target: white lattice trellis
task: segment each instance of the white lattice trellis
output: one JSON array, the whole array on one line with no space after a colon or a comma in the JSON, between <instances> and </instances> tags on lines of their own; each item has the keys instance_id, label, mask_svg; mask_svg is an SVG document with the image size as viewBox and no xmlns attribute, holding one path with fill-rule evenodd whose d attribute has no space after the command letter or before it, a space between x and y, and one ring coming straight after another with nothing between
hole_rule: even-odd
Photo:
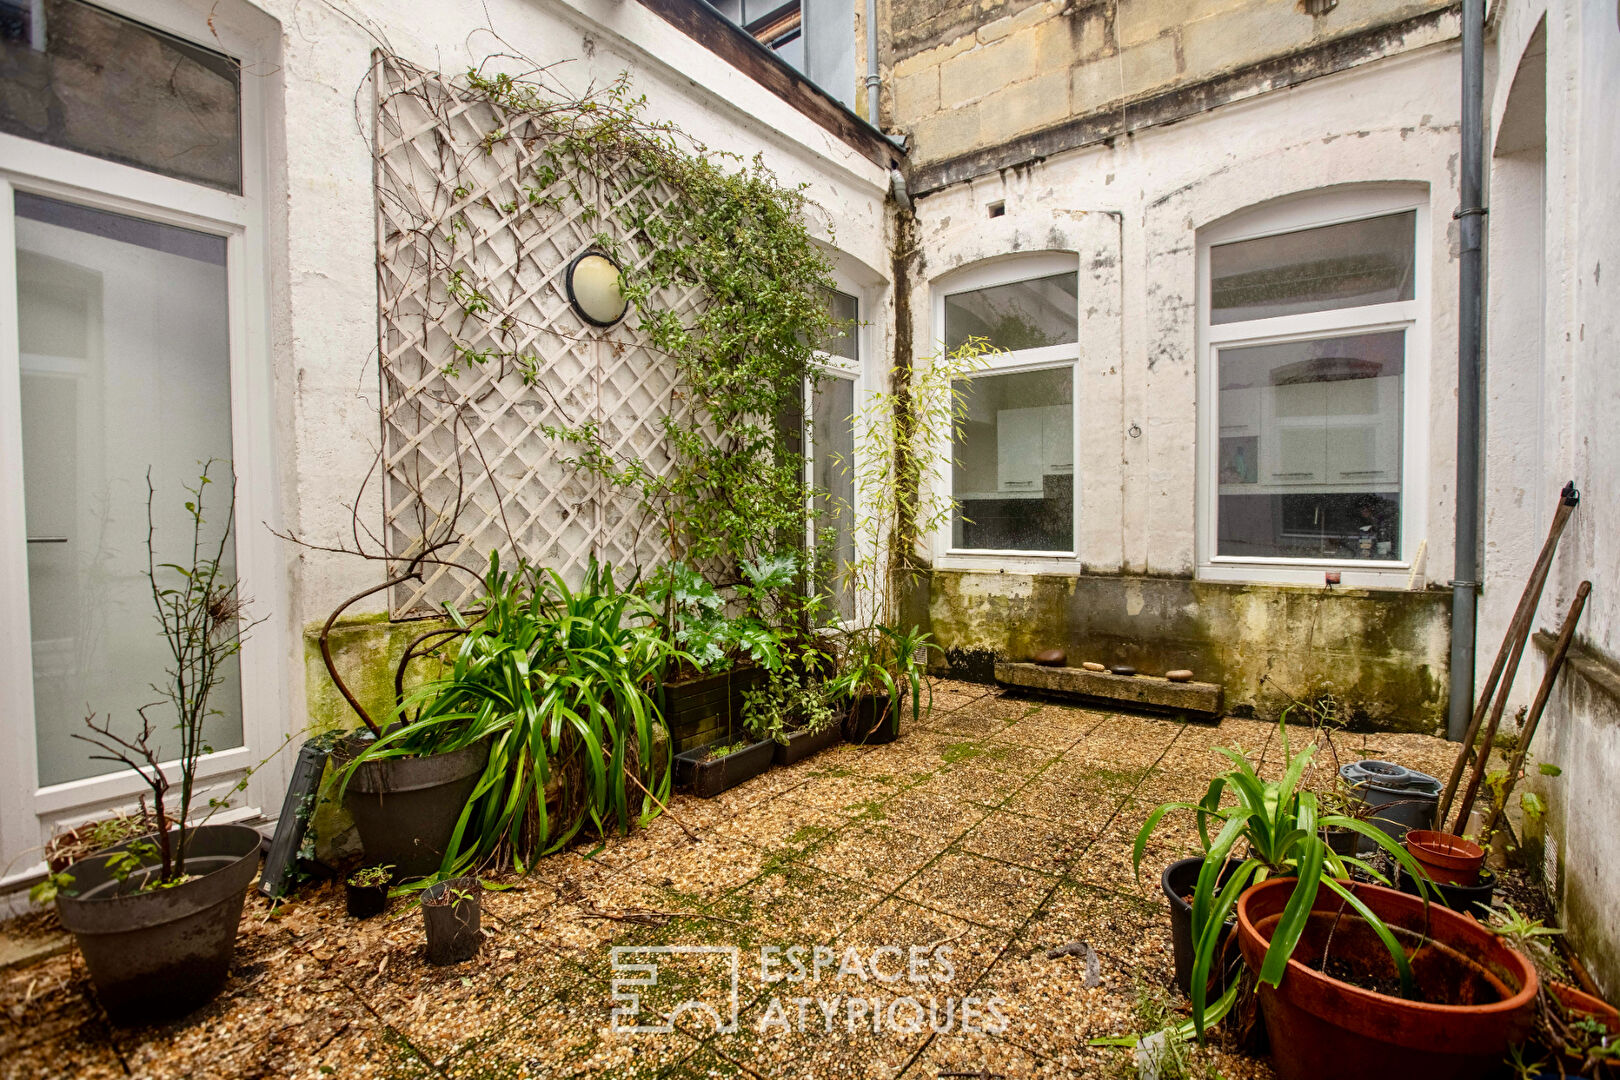
<instances>
[{"instance_id":1,"label":"white lattice trellis","mask_svg":"<svg viewBox=\"0 0 1620 1080\"><path fill-rule=\"evenodd\" d=\"M452 540L435 558L478 568L493 549L557 569L576 580L592 556L620 567L649 565L663 556L663 539L633 492L615 491L595 474L568 463L579 448L544 435L542 428L596 426L604 449L621 458L635 458L659 476L672 469L664 431L666 416L684 420L685 402L672 361L650 347L632 318L605 332L582 322L567 302L564 275L572 257L610 237L621 261L637 267L648 255L616 211L634 199L650 214L670 204L671 192L647 184L629 165L608 166L598 175L559 176L543 150L554 132L532 113L511 112L456 81L379 53L375 73L376 169L385 540L396 567L420 551L425 538ZM475 579L437 563L389 598L395 616L423 613L445 602L464 605L478 593ZM684 317L701 299L687 292L657 297L658 303Z\"/></svg>"}]
</instances>

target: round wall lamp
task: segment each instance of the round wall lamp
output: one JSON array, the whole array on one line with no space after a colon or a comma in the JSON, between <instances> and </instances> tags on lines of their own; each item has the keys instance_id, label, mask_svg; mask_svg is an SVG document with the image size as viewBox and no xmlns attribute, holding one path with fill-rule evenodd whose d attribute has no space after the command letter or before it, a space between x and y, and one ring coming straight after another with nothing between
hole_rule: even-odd
<instances>
[{"instance_id":1,"label":"round wall lamp","mask_svg":"<svg viewBox=\"0 0 1620 1080\"><path fill-rule=\"evenodd\" d=\"M589 324L600 327L611 327L624 317L628 304L621 288L621 266L604 252L592 249L577 255L567 268L565 283L569 302L577 314Z\"/></svg>"}]
</instances>

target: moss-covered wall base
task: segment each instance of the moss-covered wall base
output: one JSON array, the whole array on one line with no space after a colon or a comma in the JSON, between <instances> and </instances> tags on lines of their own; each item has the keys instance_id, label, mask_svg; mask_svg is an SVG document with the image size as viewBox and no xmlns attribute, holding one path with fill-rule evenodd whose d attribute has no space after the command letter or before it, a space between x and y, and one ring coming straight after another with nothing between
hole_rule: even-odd
<instances>
[{"instance_id":1,"label":"moss-covered wall base","mask_svg":"<svg viewBox=\"0 0 1620 1080\"><path fill-rule=\"evenodd\" d=\"M1228 711L1241 715L1275 716L1291 695L1308 700L1331 692L1353 722L1388 730L1432 732L1444 722L1448 681L1449 593L1444 591L1362 590L1206 582L1186 578L1109 575L1037 575L935 571L930 578L928 612L933 634L945 651L944 669L958 677L992 682L995 659L1026 660L1042 649L1065 648L1071 663L1128 664L1147 674L1188 667L1196 678L1224 685Z\"/></svg>"},{"instance_id":2,"label":"moss-covered wall base","mask_svg":"<svg viewBox=\"0 0 1620 1080\"><path fill-rule=\"evenodd\" d=\"M361 704L378 725L387 725L393 716L395 669L408 644L421 634L445 624L442 620L391 622L385 612L346 618L335 626L328 639L338 671ZM313 622L304 628L308 734L312 736L357 729L363 724L342 696L328 673L319 649L319 635L323 622ZM306 840L306 851L312 839L314 856L328 863L339 862L359 852L351 820L340 804L324 797L318 799L310 819L311 838ZM407 688L419 681L434 661L413 662Z\"/></svg>"}]
</instances>

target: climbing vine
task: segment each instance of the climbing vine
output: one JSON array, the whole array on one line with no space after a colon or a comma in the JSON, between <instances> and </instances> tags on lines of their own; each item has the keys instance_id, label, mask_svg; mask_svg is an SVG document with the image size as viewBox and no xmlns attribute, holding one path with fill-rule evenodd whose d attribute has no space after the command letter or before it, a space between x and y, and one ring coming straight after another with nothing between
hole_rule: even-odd
<instances>
[{"instance_id":1,"label":"climbing vine","mask_svg":"<svg viewBox=\"0 0 1620 1080\"><path fill-rule=\"evenodd\" d=\"M392 428L404 451L387 465L442 484L451 471L442 455L423 464L428 427L460 429L468 439L500 422L477 423L496 406L525 414L528 437L547 440L553 458L512 479L517 485L560 463L589 486L590 499L633 503L640 539L620 551L687 559L720 583L742 562L798 545L805 533L804 460L801 440L804 387L816 380L815 349L835 328L829 305L830 265L812 238L809 220L816 210L803 187L784 184L762 161L711 149L650 112L627 75L582 93L571 92L548 67L520 77L489 70L498 58L453 78L421 69L392 54L379 53L379 274L384 286L385 422L391 405L412 415ZM607 331L585 327L558 302L567 258L590 248L608 253L622 266L628 317ZM655 408L603 409L603 371L625 383L645 373L625 370L632 354L643 368L667 364L674 373ZM521 453L507 437L491 465L484 446L462 447L492 478ZM496 491L502 526L521 555L524 526L504 513L515 493ZM641 421L659 436L656 449L625 431ZM414 512L427 535L435 511L419 505ZM615 522L630 513L622 507L597 519Z\"/></svg>"}]
</instances>

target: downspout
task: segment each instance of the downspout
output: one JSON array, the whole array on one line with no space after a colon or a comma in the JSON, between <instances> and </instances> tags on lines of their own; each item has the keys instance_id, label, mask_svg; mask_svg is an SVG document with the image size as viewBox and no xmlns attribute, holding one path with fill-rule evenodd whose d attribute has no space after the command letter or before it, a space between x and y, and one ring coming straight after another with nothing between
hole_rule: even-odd
<instances>
[{"instance_id":1,"label":"downspout","mask_svg":"<svg viewBox=\"0 0 1620 1080\"><path fill-rule=\"evenodd\" d=\"M867 51L867 72L865 77L866 97L866 119L872 126L877 127L879 117L878 98L881 81L879 71L879 57L877 35L877 0L866 0L865 15L865 27Z\"/></svg>"},{"instance_id":2,"label":"downspout","mask_svg":"<svg viewBox=\"0 0 1620 1080\"><path fill-rule=\"evenodd\" d=\"M1483 70L1484 32L1484 0L1463 0L1461 35L1462 54L1460 200L1455 216L1459 224L1459 330L1457 403L1456 508L1450 666L1447 736L1454 741L1464 738L1473 710L1478 572L1478 543L1481 397L1482 275L1484 124Z\"/></svg>"}]
</instances>

